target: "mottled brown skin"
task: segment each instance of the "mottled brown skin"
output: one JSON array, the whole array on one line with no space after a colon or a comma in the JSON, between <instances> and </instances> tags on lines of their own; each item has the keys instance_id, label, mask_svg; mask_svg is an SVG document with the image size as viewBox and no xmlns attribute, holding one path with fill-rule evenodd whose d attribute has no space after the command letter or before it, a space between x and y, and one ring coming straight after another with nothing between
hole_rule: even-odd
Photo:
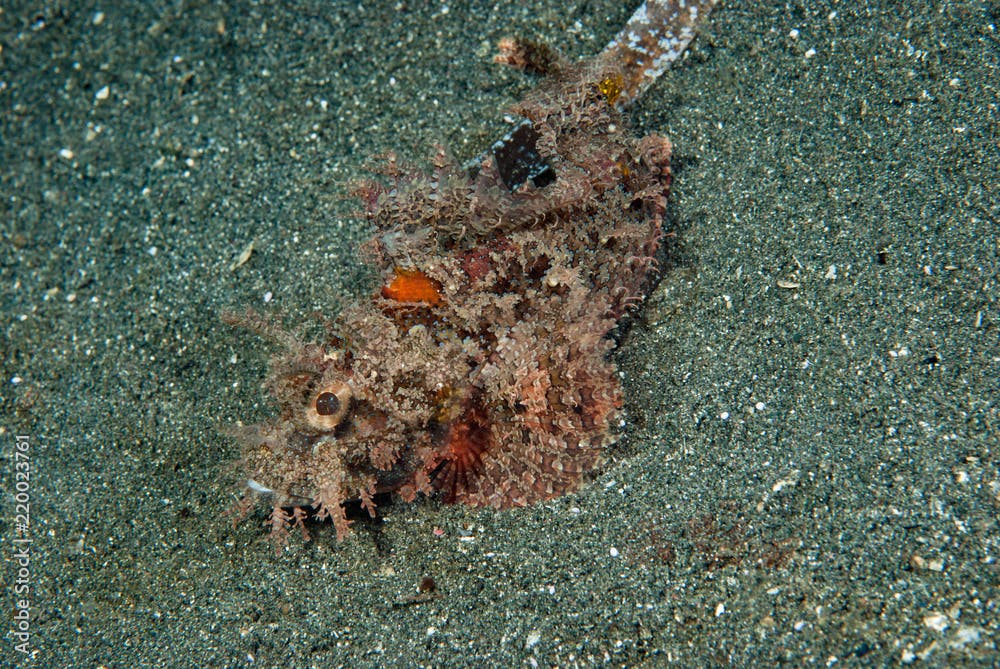
<instances>
[{"instance_id":1,"label":"mottled brown skin","mask_svg":"<svg viewBox=\"0 0 1000 669\"><path fill-rule=\"evenodd\" d=\"M530 120L538 136L535 148L556 176L541 188L528 181L510 192L491 154L471 174L439 150L431 174L405 173L390 156L380 180L360 183L355 190L376 233L363 248L382 280L371 298L342 311L327 341L301 342L251 314L243 321L279 339L284 349L272 359L267 387L280 408L272 421L242 429L244 471L257 488L272 490L272 532L281 540L289 525L301 525L304 505L311 504L321 518L332 517L341 538L350 530L341 504L357 498L374 515L374 494L394 491L407 501L423 493L454 502L502 508L529 504L571 492L600 463L603 449L617 438L623 396L606 335L629 308L641 301L658 243L669 180L670 142L657 135L635 139L614 106L623 73L596 60L584 65L560 67L513 111Z\"/></svg>"}]
</instances>

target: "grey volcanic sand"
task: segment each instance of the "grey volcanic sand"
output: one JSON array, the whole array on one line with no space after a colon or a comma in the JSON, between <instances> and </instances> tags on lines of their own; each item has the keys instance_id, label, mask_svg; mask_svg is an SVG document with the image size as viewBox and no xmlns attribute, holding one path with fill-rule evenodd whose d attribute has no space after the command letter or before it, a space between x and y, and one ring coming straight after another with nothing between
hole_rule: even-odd
<instances>
[{"instance_id":1,"label":"grey volcanic sand","mask_svg":"<svg viewBox=\"0 0 1000 669\"><path fill-rule=\"evenodd\" d=\"M0 9L0 181L3 452L4 666L30 664L14 647L15 434L28 435L31 461L30 667L719 666L991 665L1000 653L998 414L1000 287L997 6L993 3L838 3L726 2L686 58L629 112L639 131L664 133L675 141L675 181L662 279L615 353L628 391L628 422L607 463L578 494L526 509L499 512L423 502L385 504L380 523L357 521L353 538L338 546L329 525L314 524L309 544L295 538L278 557L266 538L263 509L235 528L223 513L238 492L237 446L221 432L227 423L261 420L272 410L260 388L270 345L219 323L223 309L254 306L299 322L366 294L368 277L353 251L366 232L342 194L370 157L393 147L417 162L443 141L461 158L473 157L503 130L502 110L533 83L490 62L494 43L507 34L544 38L574 58L599 50L632 13L618 2L460 3L229 3L30 4ZM252 241L248 262L230 268ZM427 576L437 592L417 593Z\"/></svg>"}]
</instances>

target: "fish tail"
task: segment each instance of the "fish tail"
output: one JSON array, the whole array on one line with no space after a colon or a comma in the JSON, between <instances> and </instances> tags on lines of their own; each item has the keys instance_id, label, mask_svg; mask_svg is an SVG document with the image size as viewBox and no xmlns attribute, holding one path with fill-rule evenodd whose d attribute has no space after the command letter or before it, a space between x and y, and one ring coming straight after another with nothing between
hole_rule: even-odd
<instances>
[{"instance_id":1,"label":"fish tail","mask_svg":"<svg viewBox=\"0 0 1000 669\"><path fill-rule=\"evenodd\" d=\"M681 56L696 34L697 28L716 4L718 0L646 0L635 12L626 25L598 56L598 61L607 67L619 71L621 77L614 103L619 109L627 106L644 91Z\"/></svg>"}]
</instances>

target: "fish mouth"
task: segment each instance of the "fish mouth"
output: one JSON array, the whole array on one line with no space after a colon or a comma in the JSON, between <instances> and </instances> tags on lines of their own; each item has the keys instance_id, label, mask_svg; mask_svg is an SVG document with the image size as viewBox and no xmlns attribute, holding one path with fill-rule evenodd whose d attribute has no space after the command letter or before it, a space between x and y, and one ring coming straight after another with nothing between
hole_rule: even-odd
<instances>
[{"instance_id":1,"label":"fish mouth","mask_svg":"<svg viewBox=\"0 0 1000 669\"><path fill-rule=\"evenodd\" d=\"M276 506L285 507L302 507L312 505L313 500L310 498L287 494L282 495L251 478L247 478L246 483L247 487L256 494L267 497L274 496L276 501Z\"/></svg>"},{"instance_id":2,"label":"fish mouth","mask_svg":"<svg viewBox=\"0 0 1000 669\"><path fill-rule=\"evenodd\" d=\"M269 495L275 492L271 489L266 487L251 478L246 479L246 484L248 488L257 493L264 495Z\"/></svg>"}]
</instances>

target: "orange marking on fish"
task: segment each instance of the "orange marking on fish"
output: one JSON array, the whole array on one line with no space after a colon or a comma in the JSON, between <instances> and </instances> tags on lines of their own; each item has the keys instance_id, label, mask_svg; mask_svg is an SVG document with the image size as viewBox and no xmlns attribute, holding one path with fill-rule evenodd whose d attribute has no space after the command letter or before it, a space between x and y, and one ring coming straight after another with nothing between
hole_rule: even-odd
<instances>
[{"instance_id":1,"label":"orange marking on fish","mask_svg":"<svg viewBox=\"0 0 1000 669\"><path fill-rule=\"evenodd\" d=\"M381 296L400 302L422 303L431 306L440 305L443 301L440 283L429 277L419 269L405 269L396 267L393 271L394 277L390 282L381 288Z\"/></svg>"}]
</instances>

